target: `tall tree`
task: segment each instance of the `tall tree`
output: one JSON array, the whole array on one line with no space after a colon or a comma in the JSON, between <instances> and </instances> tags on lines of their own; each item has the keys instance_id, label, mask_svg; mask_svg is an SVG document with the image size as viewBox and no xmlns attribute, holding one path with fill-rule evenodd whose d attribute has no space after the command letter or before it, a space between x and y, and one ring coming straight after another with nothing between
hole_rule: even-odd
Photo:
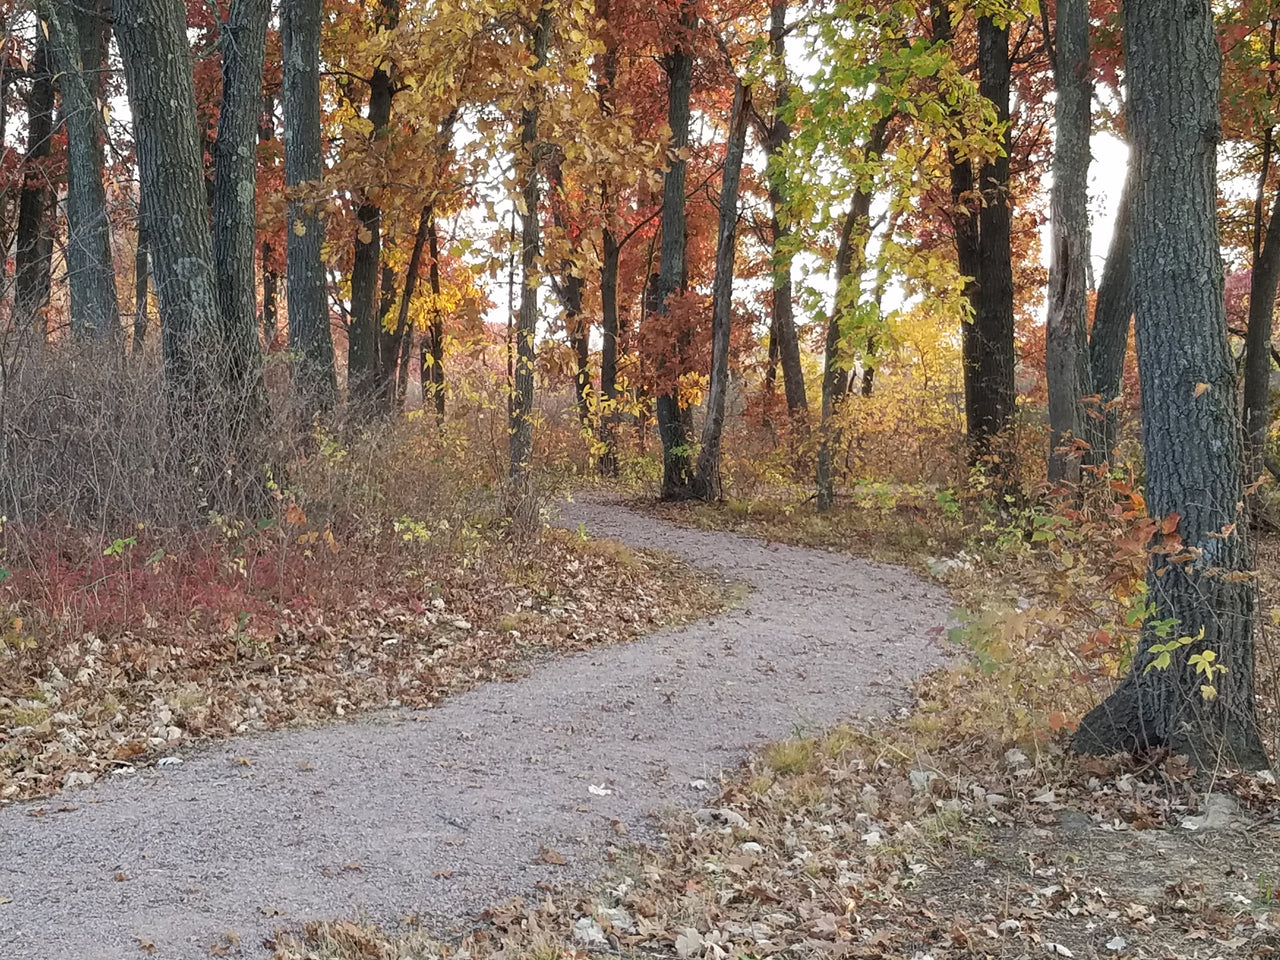
<instances>
[{"instance_id":1,"label":"tall tree","mask_svg":"<svg viewBox=\"0 0 1280 960\"><path fill-rule=\"evenodd\" d=\"M1255 770L1268 766L1257 723L1253 684L1258 591L1242 516L1243 457L1234 368L1229 347L1217 226L1216 149L1221 130L1218 108L1220 60L1210 0L1125 0L1123 7L1129 132L1136 170L1131 199L1134 302L1148 509L1162 520L1163 541L1153 551L1146 586L1155 611L1145 626L1131 672L1114 693L1085 718L1074 739L1078 750L1107 753L1169 747L1208 767L1225 761ZM1156 645L1183 637L1188 641L1171 649L1166 667L1158 669ZM1158 624L1172 624L1169 635Z\"/></svg>"},{"instance_id":2,"label":"tall tree","mask_svg":"<svg viewBox=\"0 0 1280 960\"><path fill-rule=\"evenodd\" d=\"M222 382L228 393L230 419L241 439L267 415L257 325L257 304L255 279L257 143L262 100L261 95L270 0L233 0L221 33L223 85L216 140L213 148L214 174L212 217L212 241L221 319Z\"/></svg>"},{"instance_id":3,"label":"tall tree","mask_svg":"<svg viewBox=\"0 0 1280 960\"><path fill-rule=\"evenodd\" d=\"M1082 458L1077 442L1093 445L1094 433L1084 398L1093 394L1087 341L1088 189L1091 83L1089 79L1089 16L1087 0L1058 0L1054 50L1055 101L1054 116L1055 135L1051 208L1052 239L1046 332L1046 364L1050 429L1048 479L1054 483L1078 483Z\"/></svg>"},{"instance_id":4,"label":"tall tree","mask_svg":"<svg viewBox=\"0 0 1280 960\"><path fill-rule=\"evenodd\" d=\"M49 0L44 7L54 59L58 67L63 119L67 133L67 262L73 336L80 340L119 339L121 330L104 181L102 76L109 23L107 0L93 0L83 7L74 7L66 0Z\"/></svg>"},{"instance_id":5,"label":"tall tree","mask_svg":"<svg viewBox=\"0 0 1280 960\"><path fill-rule=\"evenodd\" d=\"M979 89L1005 127L1002 153L978 171L976 187L982 203L977 213L976 282L971 289L972 320L963 327L963 346L967 427L972 456L978 460L992 453L991 441L1011 424L1015 405L1014 307L1011 251L1010 158L1011 135L1009 130L1011 71L1008 25L991 16L980 16L977 23L978 43Z\"/></svg>"},{"instance_id":6,"label":"tall tree","mask_svg":"<svg viewBox=\"0 0 1280 960\"><path fill-rule=\"evenodd\" d=\"M23 169L23 183L20 196L16 248L16 305L19 316L27 320L35 319L47 305L50 292L50 274L53 240L49 222L53 198L45 162L51 153L55 93L49 48L43 37L38 37L31 69L31 83L25 98L28 121L28 137ZM42 319L38 325L42 331L46 324Z\"/></svg>"},{"instance_id":7,"label":"tall tree","mask_svg":"<svg viewBox=\"0 0 1280 960\"><path fill-rule=\"evenodd\" d=\"M765 144L772 233L773 287L771 299L770 352L776 355L781 365L788 413L793 420L804 415L808 407L793 307L792 255L788 247L791 232L781 213L787 203L785 169L782 156L791 138L791 128L786 116L791 95L786 63L787 15L789 0L772 0L770 11L770 42L775 76L775 104Z\"/></svg>"},{"instance_id":8,"label":"tall tree","mask_svg":"<svg viewBox=\"0 0 1280 960\"><path fill-rule=\"evenodd\" d=\"M197 429L203 440L214 427L220 414L209 406L212 370L209 357L216 352L221 318L215 273L191 63L187 52L186 10L182 0L116 0L115 11L116 32L124 63L159 306L166 379L177 416Z\"/></svg>"},{"instance_id":9,"label":"tall tree","mask_svg":"<svg viewBox=\"0 0 1280 960\"><path fill-rule=\"evenodd\" d=\"M1119 207L1107 256L1098 290L1089 342L1089 349L1092 384L1104 407L1100 438L1095 439L1090 461L1096 465L1110 461L1115 447L1117 418L1114 405L1121 393L1124 365L1133 313L1131 204L1130 199L1136 188L1134 182L1136 165L1131 158L1122 189Z\"/></svg>"},{"instance_id":10,"label":"tall tree","mask_svg":"<svg viewBox=\"0 0 1280 960\"><path fill-rule=\"evenodd\" d=\"M294 378L304 424L309 425L316 415L332 410L336 397L333 347L323 261L324 225L315 201L305 194L323 178L319 68L322 0L281 0L280 21L283 55L282 107L286 186L290 193L287 208L287 302L290 349L295 361Z\"/></svg>"},{"instance_id":11,"label":"tall tree","mask_svg":"<svg viewBox=\"0 0 1280 960\"><path fill-rule=\"evenodd\" d=\"M518 317L514 328L515 346L510 421L510 477L512 488L512 514L520 513L529 506L530 474L533 446L533 418L535 343L538 308L537 261L540 245L539 205L541 193L538 179L539 141L539 100L542 94L540 73L547 64L553 12L550 4L544 2L539 7L537 19L530 29L529 50L535 79L526 93L526 101L521 113L518 164L521 187L520 204L521 226L520 241L522 285Z\"/></svg>"},{"instance_id":12,"label":"tall tree","mask_svg":"<svg viewBox=\"0 0 1280 960\"><path fill-rule=\"evenodd\" d=\"M1244 413L1248 476L1250 482L1260 474L1266 454L1266 440L1271 421L1272 329L1277 288L1280 283L1280 190L1276 191L1269 218L1264 228L1267 187L1275 150L1275 126L1269 126L1264 132L1261 164L1254 198L1251 271L1244 383ZM1273 104L1277 90L1276 60L1280 18L1274 12L1270 18L1266 99Z\"/></svg>"},{"instance_id":13,"label":"tall tree","mask_svg":"<svg viewBox=\"0 0 1280 960\"><path fill-rule=\"evenodd\" d=\"M687 245L687 219L685 190L687 171L686 151L690 134L690 109L694 55L694 34L697 24L696 6L689 0L681 0L677 36L662 63L668 78L668 125L671 131L667 166L663 180L662 233L656 313L667 316L674 299L685 292L687 281L686 251ZM693 465L686 422L682 415L676 379L668 371L656 400L656 415L663 448L663 476L660 495L663 500L684 500L693 496ZM671 355L673 347L667 344L658 360L659 371L681 358ZM678 342L674 347L677 354L682 353Z\"/></svg>"},{"instance_id":14,"label":"tall tree","mask_svg":"<svg viewBox=\"0 0 1280 960\"><path fill-rule=\"evenodd\" d=\"M600 394L605 406L600 425L600 438L604 448L600 461L600 469L605 476L616 476L618 470L616 416L619 335L619 312L618 297L621 248L615 228L612 205L614 193L608 181L601 183L601 203L603 212L600 278L601 315L601 353ZM601 114L605 119L615 114L614 96L619 64L619 46L616 27L610 22L611 0L596 0L596 14L604 28L604 48L597 88Z\"/></svg>"},{"instance_id":15,"label":"tall tree","mask_svg":"<svg viewBox=\"0 0 1280 960\"><path fill-rule=\"evenodd\" d=\"M348 347L348 395L353 406L367 414L380 406L385 383L379 362L381 321L379 290L383 211L379 204L367 190L361 198L357 214L358 225L351 276L351 316ZM369 98L367 118L371 128L370 147L374 146L385 137L390 122L394 93L390 63L377 63L369 80ZM379 29L392 29L398 19L398 10L393 1L379 4L377 19Z\"/></svg>"},{"instance_id":16,"label":"tall tree","mask_svg":"<svg viewBox=\"0 0 1280 960\"><path fill-rule=\"evenodd\" d=\"M720 460L728 385L733 281L737 233L739 190L751 96L740 79L736 84L730 120L726 158L723 168L712 304L712 356L706 415L693 485L696 495L703 500L719 500L722 496Z\"/></svg>"}]
</instances>

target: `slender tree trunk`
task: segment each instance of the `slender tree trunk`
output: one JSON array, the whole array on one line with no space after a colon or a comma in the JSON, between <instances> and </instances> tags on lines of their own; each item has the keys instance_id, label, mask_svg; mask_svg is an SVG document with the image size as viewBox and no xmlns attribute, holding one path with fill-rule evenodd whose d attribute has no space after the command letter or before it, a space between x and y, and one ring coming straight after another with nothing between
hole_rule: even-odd
<instances>
[{"instance_id":1,"label":"slender tree trunk","mask_svg":"<svg viewBox=\"0 0 1280 960\"><path fill-rule=\"evenodd\" d=\"M1255 199L1253 249L1244 379L1244 414L1246 453L1246 481L1251 484L1261 473L1266 453L1266 440L1271 421L1271 343L1274 308L1280 276L1280 190L1276 193L1269 221L1264 231L1263 224L1266 184L1274 148L1274 129L1267 129L1264 141L1264 157ZM1274 98L1276 87L1275 65L1280 21L1274 15L1270 21L1268 91L1269 97Z\"/></svg>"},{"instance_id":2,"label":"slender tree trunk","mask_svg":"<svg viewBox=\"0 0 1280 960\"><path fill-rule=\"evenodd\" d=\"M149 324L148 311L149 251L149 242L146 221L145 204L140 195L138 202L137 225L134 265L134 300L133 339L132 354L139 357L145 345L145 340Z\"/></svg>"},{"instance_id":3,"label":"slender tree trunk","mask_svg":"<svg viewBox=\"0 0 1280 960\"><path fill-rule=\"evenodd\" d=\"M410 309L419 281L424 252L426 248L433 215L433 207L428 203L421 211L405 279L396 320L396 330L402 335L408 335L412 328L410 320ZM410 350L406 343L400 353L400 363L401 369L398 374L399 381L407 382L407 374ZM425 378L423 384L423 399L425 408L428 395ZM403 397L403 389L397 386L398 393Z\"/></svg>"},{"instance_id":4,"label":"slender tree trunk","mask_svg":"<svg viewBox=\"0 0 1280 960\"><path fill-rule=\"evenodd\" d=\"M601 397L605 404L600 423L600 439L605 449L600 458L601 475L612 477L618 474L617 439L617 382L619 345L618 282L621 248L613 228L614 196L606 180L601 185L601 199L603 215L601 277L602 332L601 371ZM618 44L616 36L610 27L606 32L601 77L597 85L601 116L607 118L614 115L613 95L618 69ZM610 0L597 0L596 13L601 22L609 24Z\"/></svg>"},{"instance_id":5,"label":"slender tree trunk","mask_svg":"<svg viewBox=\"0 0 1280 960\"><path fill-rule=\"evenodd\" d=\"M397 397L397 387L399 360L405 337L405 329L397 326L394 321L397 300L395 271L384 259L381 268L380 296L378 306L378 366L379 384L378 397L383 412L393 415L399 408ZM392 244L388 237L386 245Z\"/></svg>"},{"instance_id":6,"label":"slender tree trunk","mask_svg":"<svg viewBox=\"0 0 1280 960\"><path fill-rule=\"evenodd\" d=\"M603 252L601 268L602 328L601 373L601 393L605 406L601 421L601 438L605 448L600 460L600 470L605 477L616 477L618 473L617 440L617 381L619 348L618 285L620 250L613 232L606 226L602 235Z\"/></svg>"},{"instance_id":7,"label":"slender tree trunk","mask_svg":"<svg viewBox=\"0 0 1280 960\"><path fill-rule=\"evenodd\" d=\"M1103 405L1100 441L1095 446L1095 456L1090 460L1095 466L1111 460L1116 442L1117 419L1115 405L1121 393L1125 357L1129 338L1130 323L1133 313L1131 199L1136 190L1134 179L1137 167L1131 156L1125 179L1107 258L1098 290L1089 344L1092 384Z\"/></svg>"},{"instance_id":8,"label":"slender tree trunk","mask_svg":"<svg viewBox=\"0 0 1280 960\"><path fill-rule=\"evenodd\" d=\"M264 345L270 349L279 333L279 275L273 263L275 254L273 244L265 239L261 244L262 296L262 332Z\"/></svg>"},{"instance_id":9,"label":"slender tree trunk","mask_svg":"<svg viewBox=\"0 0 1280 960\"><path fill-rule=\"evenodd\" d=\"M441 293L441 279L439 267L439 247L436 220L433 212L428 222L428 254L430 259L428 275L433 298L433 310L427 337L422 346L422 384L425 407L429 397L433 401L438 422L443 422L446 408L444 364L443 319L440 303Z\"/></svg>"},{"instance_id":10,"label":"slender tree trunk","mask_svg":"<svg viewBox=\"0 0 1280 960\"><path fill-rule=\"evenodd\" d=\"M722 177L713 297L712 336L712 357L706 416L694 481L695 494L702 500L720 500L723 495L720 462L726 402L728 389L733 277L736 249L739 188L745 145L750 96L740 79L736 84L731 114L726 156Z\"/></svg>"},{"instance_id":11,"label":"slender tree trunk","mask_svg":"<svg viewBox=\"0 0 1280 960\"><path fill-rule=\"evenodd\" d=\"M787 203L786 174L781 155L791 139L791 130L785 116L790 97L790 88L785 60L786 52L786 22L789 0L771 0L770 39L774 69L777 75L775 104L768 137L764 145L767 158L768 185L773 239L773 287L771 301L771 355L775 348L782 368L788 413L793 421L801 420L807 412L808 405L793 307L792 254L788 247L791 230L781 215Z\"/></svg>"},{"instance_id":12,"label":"slender tree trunk","mask_svg":"<svg viewBox=\"0 0 1280 960\"><path fill-rule=\"evenodd\" d=\"M1190 755L1203 768L1224 763L1258 770L1268 765L1258 729L1253 686L1254 646L1258 593L1242 516L1243 458L1234 368L1228 343L1217 225L1216 150L1221 133L1218 110L1220 60L1210 0L1124 0L1128 125L1137 169L1132 200L1135 317L1149 511L1170 529L1163 548L1153 551L1147 586L1155 611L1144 630L1130 675L1111 696L1085 718L1075 737L1076 749L1104 753L1167 748ZM1192 638L1171 652L1167 668L1153 668L1162 621L1174 624L1170 638ZM1211 651L1224 672L1208 677L1196 672L1190 658ZM1212 685L1216 696L1205 696L1203 684Z\"/></svg>"},{"instance_id":13,"label":"slender tree trunk","mask_svg":"<svg viewBox=\"0 0 1280 960\"><path fill-rule=\"evenodd\" d=\"M282 107L286 186L290 194L287 209L287 302L290 350L295 359L294 384L299 397L302 423L308 429L316 416L332 410L336 397L333 345L330 325L326 278L322 258L325 226L313 203L303 196L306 186L319 183L323 175L320 112L319 53L323 0L281 0L280 21L283 55Z\"/></svg>"},{"instance_id":14,"label":"slender tree trunk","mask_svg":"<svg viewBox=\"0 0 1280 960\"><path fill-rule=\"evenodd\" d=\"M687 234L686 197L687 161L681 156L689 141L691 88L694 56L692 45L697 15L694 3L682 0L679 38L663 61L669 82L668 124L672 132L667 170L664 174L662 227L657 314L666 316L672 300L685 291L687 280L686 254ZM682 415L676 379L667 374L656 400L656 415L663 448L663 475L660 497L666 501L690 499L693 495L693 465L686 422ZM681 346L678 342L673 357L671 347L664 348L657 360L658 374L662 378L665 367L683 360Z\"/></svg>"},{"instance_id":15,"label":"slender tree trunk","mask_svg":"<svg viewBox=\"0 0 1280 960\"><path fill-rule=\"evenodd\" d=\"M1089 17L1087 0L1058 0L1056 28L1055 101L1055 144L1051 206L1052 254L1049 283L1046 340L1046 362L1050 432L1048 478L1051 483L1077 484L1081 478L1081 452L1076 442L1092 445L1097 442L1084 398L1093 395L1087 338L1088 185L1091 84L1089 77Z\"/></svg>"},{"instance_id":16,"label":"slender tree trunk","mask_svg":"<svg viewBox=\"0 0 1280 960\"><path fill-rule=\"evenodd\" d=\"M74 339L82 341L120 340L120 321L104 183L103 124L99 95L109 19L102 0L92 0L86 8L74 8L63 0L50 0L43 9L49 24L51 49L59 72L64 124L67 132L67 265L71 305L71 328Z\"/></svg>"},{"instance_id":17,"label":"slender tree trunk","mask_svg":"<svg viewBox=\"0 0 1280 960\"><path fill-rule=\"evenodd\" d=\"M23 184L20 196L16 251L16 302L18 315L25 322L34 324L43 334L47 333L47 320L43 312L48 304L50 292L50 275L53 241L49 220L53 199L46 162L50 155L53 126L54 92L50 54L47 42L38 36L32 67L32 82L26 100L28 123L27 149L23 169Z\"/></svg>"},{"instance_id":18,"label":"slender tree trunk","mask_svg":"<svg viewBox=\"0 0 1280 960\"><path fill-rule=\"evenodd\" d=\"M379 364L380 327L379 306L379 275L381 255L381 207L366 194L357 211L359 229L355 242L351 282L351 317L348 346L348 396L352 407L367 416L382 405L382 392L385 387ZM376 143L384 137L390 121L393 97L392 81L388 70L380 66L374 70L370 83L368 118L372 128L371 142Z\"/></svg>"},{"instance_id":19,"label":"slender tree trunk","mask_svg":"<svg viewBox=\"0 0 1280 960\"><path fill-rule=\"evenodd\" d=\"M819 512L831 509L835 499L835 449L840 443L840 434L833 420L848 391L850 374L839 353L845 317L858 300L863 269L873 190L869 183L856 193L842 225L836 261L836 291L826 329L820 432L816 470L816 501ZM864 162L877 162L887 145L890 118L886 116L877 123L862 150Z\"/></svg>"},{"instance_id":20,"label":"slender tree trunk","mask_svg":"<svg viewBox=\"0 0 1280 960\"><path fill-rule=\"evenodd\" d=\"M971 455L976 462L995 454L991 442L1011 425L1016 402L1013 293L1011 254L1011 218L1009 192L1009 154L1011 143L1009 130L1011 69L1008 28L989 16L978 18L980 93L992 104L998 120L1006 126L1002 139L1005 152L981 169L977 186L982 198L978 218L977 277L972 322L965 325L964 350L966 381L966 413ZM993 459L991 463L997 474L1004 474L1007 466Z\"/></svg>"},{"instance_id":21,"label":"slender tree trunk","mask_svg":"<svg viewBox=\"0 0 1280 960\"><path fill-rule=\"evenodd\" d=\"M564 311L564 323L569 343L575 357L575 399L580 425L585 426L590 420L589 394L591 383L589 361L589 331L583 312L583 278L575 272L579 268L571 256L561 263L561 275L556 288ZM552 194L552 212L554 225L563 232L567 226L564 210L567 198L564 188L562 162L558 159L549 165L549 187ZM572 241L570 253L578 254L577 241Z\"/></svg>"},{"instance_id":22,"label":"slender tree trunk","mask_svg":"<svg viewBox=\"0 0 1280 960\"><path fill-rule=\"evenodd\" d=\"M258 334L255 271L257 149L267 28L271 9L270 0L233 0L221 33L223 87L216 140L213 148L214 168L212 239L221 322L222 386L227 392L226 429L233 449L248 468L248 438L260 429L268 415Z\"/></svg>"},{"instance_id":23,"label":"slender tree trunk","mask_svg":"<svg viewBox=\"0 0 1280 960\"><path fill-rule=\"evenodd\" d=\"M186 12L182 0L116 0L116 30L127 77L140 175L159 303L164 361L171 400L180 419L194 428L200 441L205 442L219 415L208 403L214 369L209 359L215 354L221 320L208 215L191 64L187 55ZM200 449L195 456L206 456L212 451Z\"/></svg>"},{"instance_id":24,"label":"slender tree trunk","mask_svg":"<svg viewBox=\"0 0 1280 960\"><path fill-rule=\"evenodd\" d=\"M522 177L521 246L522 285L519 312L514 331L515 345L510 424L510 475L513 498L508 508L513 516L523 517L530 504L532 460L535 344L538 304L536 264L540 243L538 160L539 90L530 91L530 104L522 112L518 163ZM552 7L544 3L540 8L529 42L535 72L546 66L552 23Z\"/></svg>"}]
</instances>

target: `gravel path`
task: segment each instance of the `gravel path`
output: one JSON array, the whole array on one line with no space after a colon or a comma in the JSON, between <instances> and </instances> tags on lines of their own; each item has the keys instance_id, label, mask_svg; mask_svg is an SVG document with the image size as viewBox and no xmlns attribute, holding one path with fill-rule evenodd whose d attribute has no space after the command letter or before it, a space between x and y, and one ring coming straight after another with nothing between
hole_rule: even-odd
<instances>
[{"instance_id":1,"label":"gravel path","mask_svg":"<svg viewBox=\"0 0 1280 960\"><path fill-rule=\"evenodd\" d=\"M0 809L0 960L113 960L146 956L139 948L151 942L161 960L203 957L224 933L235 933L246 956L258 956L271 929L314 917L423 915L448 923L535 886L600 871L613 818L642 836L650 810L700 804L691 780L713 780L754 744L885 706L907 680L938 662L941 652L931 630L943 624L948 607L945 594L905 570L726 534L683 530L606 501L563 505L561 523L638 546L668 550L753 588L743 605L719 617L622 645L540 665L521 682L486 685L428 712L388 714L344 725L239 739L206 748L180 766L151 769L40 804ZM564 855L567 867L537 862L544 844Z\"/></svg>"}]
</instances>

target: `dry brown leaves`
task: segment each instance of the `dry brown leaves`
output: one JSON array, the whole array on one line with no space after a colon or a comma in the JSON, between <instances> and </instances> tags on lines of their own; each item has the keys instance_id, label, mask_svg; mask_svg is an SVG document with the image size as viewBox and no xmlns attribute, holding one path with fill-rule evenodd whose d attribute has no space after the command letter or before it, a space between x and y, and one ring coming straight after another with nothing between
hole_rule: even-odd
<instances>
[{"instance_id":1,"label":"dry brown leaves","mask_svg":"<svg viewBox=\"0 0 1280 960\"><path fill-rule=\"evenodd\" d=\"M353 579L352 590L319 589L303 602L278 604L268 616L153 620L140 629L42 638L33 651L0 645L0 803L39 798L178 753L196 740L341 718L356 712L392 706L425 707L477 683L516 676L538 658L633 638L660 625L714 609L719 597L704 578L669 558L631 551L609 542L586 542L564 531L544 531L531 543L482 542L463 555L384 549L376 554L379 567Z\"/></svg>"}]
</instances>

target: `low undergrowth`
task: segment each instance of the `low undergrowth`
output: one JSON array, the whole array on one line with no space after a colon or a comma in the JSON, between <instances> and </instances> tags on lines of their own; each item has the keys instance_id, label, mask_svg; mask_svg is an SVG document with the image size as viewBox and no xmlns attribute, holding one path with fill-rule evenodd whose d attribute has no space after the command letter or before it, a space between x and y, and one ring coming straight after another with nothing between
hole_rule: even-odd
<instances>
[{"instance_id":1,"label":"low undergrowth","mask_svg":"<svg viewBox=\"0 0 1280 960\"><path fill-rule=\"evenodd\" d=\"M466 456L460 439L417 422L346 441L322 436L313 455L291 466L289 486L275 486L255 522L233 522L211 513L200 523L180 528L137 524L120 530L52 519L3 526L0 542L0 803L38 798L173 754L198 740L349 716L356 712L396 706L423 707L482 681L515 677L537 658L623 640L718 607L720 596L707 579L671 559L553 529L514 529L501 517L494 486Z\"/></svg>"}]
</instances>

